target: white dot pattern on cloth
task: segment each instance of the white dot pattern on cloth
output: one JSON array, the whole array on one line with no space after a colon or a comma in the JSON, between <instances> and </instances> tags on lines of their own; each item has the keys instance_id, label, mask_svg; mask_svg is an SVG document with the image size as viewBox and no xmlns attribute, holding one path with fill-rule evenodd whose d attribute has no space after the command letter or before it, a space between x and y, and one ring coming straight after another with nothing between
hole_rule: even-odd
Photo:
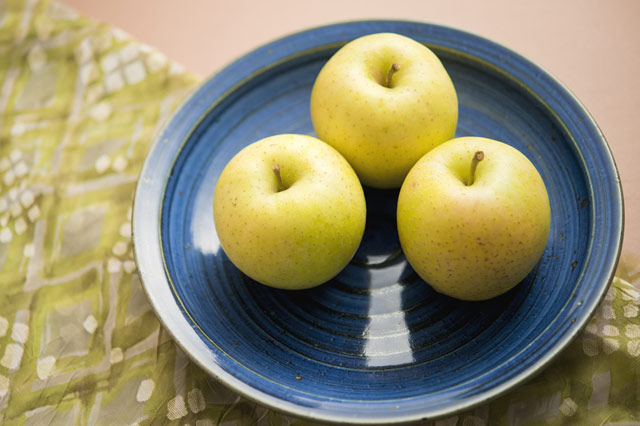
<instances>
[{"instance_id":1,"label":"white dot pattern on cloth","mask_svg":"<svg viewBox=\"0 0 640 426\"><path fill-rule=\"evenodd\" d=\"M109 273L117 273L121 271L122 264L121 261L115 258L110 258L108 261L107 265L107 269Z\"/></svg>"},{"instance_id":2,"label":"white dot pattern on cloth","mask_svg":"<svg viewBox=\"0 0 640 426\"><path fill-rule=\"evenodd\" d=\"M94 106L89 113L92 118L97 121L102 122L106 120L110 116L112 112L111 106L107 101L102 101Z\"/></svg>"},{"instance_id":3,"label":"white dot pattern on cloth","mask_svg":"<svg viewBox=\"0 0 640 426\"><path fill-rule=\"evenodd\" d=\"M20 202L23 206L24 208L28 208L34 203L35 199L34 193L26 189L20 196Z\"/></svg>"},{"instance_id":4,"label":"white dot pattern on cloth","mask_svg":"<svg viewBox=\"0 0 640 426\"><path fill-rule=\"evenodd\" d=\"M197 413L202 411L206 408L206 404L203 396L199 388L195 388L187 394L187 401L190 409L193 413Z\"/></svg>"},{"instance_id":5,"label":"white dot pattern on cloth","mask_svg":"<svg viewBox=\"0 0 640 426\"><path fill-rule=\"evenodd\" d=\"M10 229L6 228L3 228L0 232L0 243L5 243L10 242L13 238L13 234Z\"/></svg>"},{"instance_id":6,"label":"white dot pattern on cloth","mask_svg":"<svg viewBox=\"0 0 640 426\"><path fill-rule=\"evenodd\" d=\"M55 367L56 358L52 356L48 356L41 359L38 359L36 368L37 374L40 379L45 379L49 377L52 373Z\"/></svg>"},{"instance_id":7,"label":"white dot pattern on cloth","mask_svg":"<svg viewBox=\"0 0 640 426\"><path fill-rule=\"evenodd\" d=\"M632 304L628 304L623 307L624 312L624 316L627 318L634 318L638 316L638 312L639 310L638 306L636 306Z\"/></svg>"},{"instance_id":8,"label":"white dot pattern on cloth","mask_svg":"<svg viewBox=\"0 0 640 426\"><path fill-rule=\"evenodd\" d=\"M576 403L570 398L565 398L559 408L560 412L565 416L573 416L576 412L578 407Z\"/></svg>"},{"instance_id":9,"label":"white dot pattern on cloth","mask_svg":"<svg viewBox=\"0 0 640 426\"><path fill-rule=\"evenodd\" d=\"M178 395L172 399L167 403L167 418L170 420L175 420L183 417L187 415L188 413L184 400L182 395Z\"/></svg>"},{"instance_id":10,"label":"white dot pattern on cloth","mask_svg":"<svg viewBox=\"0 0 640 426\"><path fill-rule=\"evenodd\" d=\"M11 337L16 342L24 344L28 338L29 330L28 326L26 324L18 323L14 323L13 325Z\"/></svg>"},{"instance_id":11,"label":"white dot pattern on cloth","mask_svg":"<svg viewBox=\"0 0 640 426\"><path fill-rule=\"evenodd\" d=\"M126 168L128 163L127 162L125 158L121 156L117 156L113 162L112 167L114 171L119 172L123 172Z\"/></svg>"},{"instance_id":12,"label":"white dot pattern on cloth","mask_svg":"<svg viewBox=\"0 0 640 426\"><path fill-rule=\"evenodd\" d=\"M111 162L109 157L105 155L101 155L96 161L95 164L95 168L98 173L104 173L109 167Z\"/></svg>"},{"instance_id":13,"label":"white dot pattern on cloth","mask_svg":"<svg viewBox=\"0 0 640 426\"><path fill-rule=\"evenodd\" d=\"M83 323L83 326L86 331L91 334L95 331L98 325L98 323L96 319L93 315L88 315Z\"/></svg>"},{"instance_id":14,"label":"white dot pattern on cloth","mask_svg":"<svg viewBox=\"0 0 640 426\"><path fill-rule=\"evenodd\" d=\"M14 172L17 177L24 177L29 171L28 167L24 161L20 161L16 166L15 165Z\"/></svg>"},{"instance_id":15,"label":"white dot pattern on cloth","mask_svg":"<svg viewBox=\"0 0 640 426\"><path fill-rule=\"evenodd\" d=\"M40 216L40 210L38 206L39 205L35 205L29 209L27 213L27 215L29 219L32 223L36 221Z\"/></svg>"},{"instance_id":16,"label":"white dot pattern on cloth","mask_svg":"<svg viewBox=\"0 0 640 426\"><path fill-rule=\"evenodd\" d=\"M22 235L27 229L27 224L22 217L19 217L14 223L14 228L17 235Z\"/></svg>"},{"instance_id":17,"label":"white dot pattern on cloth","mask_svg":"<svg viewBox=\"0 0 640 426\"><path fill-rule=\"evenodd\" d=\"M7 344L3 358L0 360L0 364L10 370L14 370L18 368L21 362L22 357L23 353L23 348L21 344L11 343Z\"/></svg>"},{"instance_id":18,"label":"white dot pattern on cloth","mask_svg":"<svg viewBox=\"0 0 640 426\"><path fill-rule=\"evenodd\" d=\"M124 242L120 241L116 243L112 249L113 253L118 256L122 256L126 253L128 249L128 245Z\"/></svg>"},{"instance_id":19,"label":"white dot pattern on cloth","mask_svg":"<svg viewBox=\"0 0 640 426\"><path fill-rule=\"evenodd\" d=\"M120 234L122 237L129 238L131 237L131 224L130 222L126 222L122 224L120 228Z\"/></svg>"},{"instance_id":20,"label":"white dot pattern on cloth","mask_svg":"<svg viewBox=\"0 0 640 426\"><path fill-rule=\"evenodd\" d=\"M615 314L611 305L602 305L601 310L602 316L603 318L608 320L615 319Z\"/></svg>"},{"instance_id":21,"label":"white dot pattern on cloth","mask_svg":"<svg viewBox=\"0 0 640 426\"><path fill-rule=\"evenodd\" d=\"M590 357L597 356L599 352L597 342L596 340L589 338L584 338L583 341L582 347L585 354Z\"/></svg>"},{"instance_id":22,"label":"white dot pattern on cloth","mask_svg":"<svg viewBox=\"0 0 640 426\"><path fill-rule=\"evenodd\" d=\"M640 326L639 326L635 324L627 324L625 327L625 333L626 337L631 338L639 338L640 336Z\"/></svg>"},{"instance_id":23,"label":"white dot pattern on cloth","mask_svg":"<svg viewBox=\"0 0 640 426\"><path fill-rule=\"evenodd\" d=\"M110 360L111 364L113 364L121 362L124 358L122 349L120 347L116 347L111 350L110 355Z\"/></svg>"},{"instance_id":24,"label":"white dot pattern on cloth","mask_svg":"<svg viewBox=\"0 0 640 426\"><path fill-rule=\"evenodd\" d=\"M123 267L125 271L125 272L130 274L136 270L136 265L134 261L132 260L127 260L123 263Z\"/></svg>"},{"instance_id":25,"label":"white dot pattern on cloth","mask_svg":"<svg viewBox=\"0 0 640 426\"><path fill-rule=\"evenodd\" d=\"M136 396L136 401L140 402L148 401L152 394L153 390L155 386L155 382L151 379L144 379L140 384Z\"/></svg>"},{"instance_id":26,"label":"white dot pattern on cloth","mask_svg":"<svg viewBox=\"0 0 640 426\"><path fill-rule=\"evenodd\" d=\"M603 350L606 354L610 354L618 350L620 346L620 344L618 340L613 338L612 338L607 337L603 338Z\"/></svg>"},{"instance_id":27,"label":"white dot pattern on cloth","mask_svg":"<svg viewBox=\"0 0 640 426\"><path fill-rule=\"evenodd\" d=\"M627 343L627 350L630 355L636 357L640 356L640 340L632 340Z\"/></svg>"}]
</instances>

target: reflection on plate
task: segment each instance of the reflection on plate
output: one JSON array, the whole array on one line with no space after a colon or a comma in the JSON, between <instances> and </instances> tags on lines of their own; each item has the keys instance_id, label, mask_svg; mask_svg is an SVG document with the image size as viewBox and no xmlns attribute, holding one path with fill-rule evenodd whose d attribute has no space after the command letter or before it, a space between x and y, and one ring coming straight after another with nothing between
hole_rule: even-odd
<instances>
[{"instance_id":1,"label":"reflection on plate","mask_svg":"<svg viewBox=\"0 0 640 426\"><path fill-rule=\"evenodd\" d=\"M475 36L448 28L412 22L376 21L348 23L314 29L275 41L234 62L203 85L176 114L152 147L138 183L134 212L134 243L142 283L159 318L189 356L209 373L243 395L280 411L318 420L386 424L445 415L489 400L540 371L581 330L607 289L619 254L622 228L622 198L615 165L601 133L577 100L553 78L512 51ZM518 148L537 166L548 188L552 210L551 238L540 262L523 282L503 296L484 302L463 302L437 294L414 273L400 250L395 223L396 191L365 189L368 211L364 241L350 265L332 281L313 289L295 292L272 289L251 281L233 266L219 246L212 215L213 188L224 166L242 147L261 138L280 133L314 134L309 115L310 90L321 65L344 43L361 35L385 31L400 33L427 44L441 58L456 87L461 108L457 136L476 135L501 140Z\"/></svg>"}]
</instances>

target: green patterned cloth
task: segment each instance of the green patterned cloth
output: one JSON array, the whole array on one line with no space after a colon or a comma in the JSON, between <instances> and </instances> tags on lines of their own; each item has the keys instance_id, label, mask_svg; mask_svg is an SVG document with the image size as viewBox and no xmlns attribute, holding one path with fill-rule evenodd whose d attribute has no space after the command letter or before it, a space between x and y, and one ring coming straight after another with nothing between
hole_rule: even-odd
<instances>
[{"instance_id":1,"label":"green patterned cloth","mask_svg":"<svg viewBox=\"0 0 640 426\"><path fill-rule=\"evenodd\" d=\"M310 424L265 409L229 391L188 360L160 326L145 297L136 273L131 244L131 200L137 176L155 132L196 84L198 80L154 49L136 42L120 30L84 19L64 5L46 0L0 1L0 423L7 425L252 425ZM540 376L489 404L430 424L439 426L524 425L640 425L640 292L618 277L586 331Z\"/></svg>"}]
</instances>

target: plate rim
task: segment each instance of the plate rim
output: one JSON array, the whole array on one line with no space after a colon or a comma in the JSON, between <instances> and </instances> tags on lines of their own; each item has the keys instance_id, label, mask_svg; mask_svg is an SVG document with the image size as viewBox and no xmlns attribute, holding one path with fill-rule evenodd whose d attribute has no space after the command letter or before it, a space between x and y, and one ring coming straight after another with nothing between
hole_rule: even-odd
<instances>
[{"instance_id":1,"label":"plate rim","mask_svg":"<svg viewBox=\"0 0 640 426\"><path fill-rule=\"evenodd\" d=\"M587 109L567 87L550 73L520 54L485 37L449 26L409 20L353 20L327 25L316 26L281 37L264 44L237 58L202 82L184 100L155 135L139 175L134 194L132 221L132 239L137 270L144 291L160 322L187 356L210 375L241 395L259 404L288 415L299 416L314 420L335 423L384 424L410 422L427 418L431 419L445 416L488 402L539 373L574 340L586 325L605 295L614 277L621 250L624 230L624 202L618 169L609 146L604 135ZM453 409L421 415L404 415L377 417L335 415L324 410L305 407L261 391L240 380L215 363L215 356L182 341L180 333L193 333L190 338L202 339L184 317L183 310L174 298L175 307L181 314L177 319L184 322L181 327L168 320L162 310L162 303L148 284L150 277L143 259L149 252L150 241L144 241L138 230L143 228L141 220L148 220L149 206L136 208L141 202L139 194L143 193L150 182L149 174L151 154L163 150L168 143L167 137L175 126L175 118L185 113L207 85L211 84L229 67L278 43L341 27L374 27L381 25L415 26L437 31L448 31L461 38L493 47L517 59L524 67L542 74L552 82L561 93L569 98L582 119L586 119L598 136L597 142L604 151L607 174L612 173L615 191L608 195L613 198L618 210L611 220L616 225L615 240L616 249L599 275L608 277L600 287L599 294L593 298L575 326L569 328L562 338L552 345L552 349L538 359L531 367L499 385L465 400L459 400ZM193 123L175 151L171 167L192 133L209 111L215 108L220 99L216 99ZM157 251L161 255L165 280L170 281L165 259L162 253L160 227L162 212L161 207L153 221L157 223ZM158 208L163 204L169 174L163 179ZM519 81L501 68L484 59L467 53L475 59L486 62L514 80ZM551 111L555 113L548 103L528 86L523 86ZM293 56L307 51L295 51L281 57L281 61L289 60ZM594 192L590 175L585 175L590 196ZM591 202L592 228L595 228L595 205ZM252 74L237 83L236 88L254 76ZM236 87L229 87L224 93L231 93ZM590 243L587 256L591 255L592 247ZM463 51L451 48L455 53ZM559 123L566 124L558 116ZM331 46L330 42L320 46Z\"/></svg>"}]
</instances>

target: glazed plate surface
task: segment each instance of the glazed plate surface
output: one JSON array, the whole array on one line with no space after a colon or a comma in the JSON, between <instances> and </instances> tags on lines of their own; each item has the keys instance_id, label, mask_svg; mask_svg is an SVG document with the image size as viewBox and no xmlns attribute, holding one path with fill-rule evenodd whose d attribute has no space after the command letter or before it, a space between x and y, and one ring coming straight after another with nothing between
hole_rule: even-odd
<instances>
[{"instance_id":1,"label":"glazed plate surface","mask_svg":"<svg viewBox=\"0 0 640 426\"><path fill-rule=\"evenodd\" d=\"M135 251L142 283L160 320L187 354L207 372L241 394L277 411L322 421L389 424L447 415L489 400L533 376L566 347L586 323L610 284L619 254L622 234L622 196L616 168L605 140L590 116L566 88L531 62L495 43L454 29L414 22L366 21L317 28L274 41L242 57L208 80L185 102L155 141L142 171L136 193L133 218ZM334 280L308 291L285 291L267 288L246 277L233 266L219 245L213 222L212 203L216 181L227 162L245 145L277 133L314 134L309 112L310 89L323 64L348 40L375 32L395 32L425 43L439 56L454 82L459 98L459 122L456 136L476 135L500 140L517 148L530 159L542 175L550 197L552 216L550 239L540 262L523 282L503 296L484 302L463 302L437 294L413 272L400 250L395 223L396 191L365 189L368 210L366 234L354 259Z\"/></svg>"}]
</instances>

